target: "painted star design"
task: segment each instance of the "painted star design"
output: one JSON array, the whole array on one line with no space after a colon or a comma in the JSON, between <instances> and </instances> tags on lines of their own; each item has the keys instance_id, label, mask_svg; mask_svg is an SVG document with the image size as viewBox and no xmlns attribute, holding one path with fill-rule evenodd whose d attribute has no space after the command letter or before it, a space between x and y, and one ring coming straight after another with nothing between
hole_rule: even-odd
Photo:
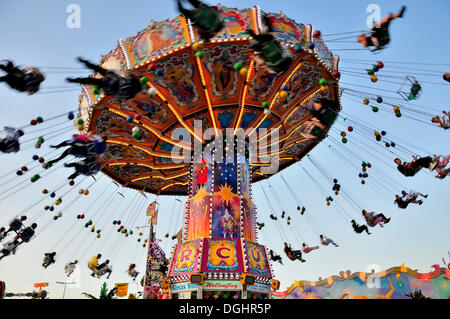
<instances>
[{"instance_id":1,"label":"painted star design","mask_svg":"<svg viewBox=\"0 0 450 319\"><path fill-rule=\"evenodd\" d=\"M196 195L191 198L191 201L197 206L204 202L204 197L207 196L211 195L211 194L206 192L204 186L200 186L199 190L198 190Z\"/></svg>"},{"instance_id":2,"label":"painted star design","mask_svg":"<svg viewBox=\"0 0 450 319\"><path fill-rule=\"evenodd\" d=\"M239 197L237 195L233 193L227 183L225 183L225 185L220 187L220 191L214 194L221 196L222 201L225 202L226 205L228 205L231 200L235 197Z\"/></svg>"}]
</instances>

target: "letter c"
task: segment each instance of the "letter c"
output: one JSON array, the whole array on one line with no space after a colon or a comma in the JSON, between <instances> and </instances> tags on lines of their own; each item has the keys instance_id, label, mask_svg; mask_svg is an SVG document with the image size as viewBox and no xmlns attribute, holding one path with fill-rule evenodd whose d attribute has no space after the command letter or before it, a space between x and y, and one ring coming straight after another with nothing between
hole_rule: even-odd
<instances>
[{"instance_id":1,"label":"letter c","mask_svg":"<svg viewBox=\"0 0 450 319\"><path fill-rule=\"evenodd\" d=\"M230 258L230 254L226 255L223 254L222 251L226 251L230 252L230 249L226 247L221 247L216 250L216 254L219 258L224 259L228 259Z\"/></svg>"}]
</instances>

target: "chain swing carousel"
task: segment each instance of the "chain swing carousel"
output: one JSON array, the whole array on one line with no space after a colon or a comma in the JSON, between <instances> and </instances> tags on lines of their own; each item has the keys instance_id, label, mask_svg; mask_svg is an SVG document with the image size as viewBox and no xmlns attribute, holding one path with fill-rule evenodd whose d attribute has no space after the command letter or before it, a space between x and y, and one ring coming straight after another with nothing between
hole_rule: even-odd
<instances>
[{"instance_id":1,"label":"chain swing carousel","mask_svg":"<svg viewBox=\"0 0 450 319\"><path fill-rule=\"evenodd\" d=\"M102 172L124 187L163 196L188 196L184 213L184 225L179 242L175 245L167 274L161 284L172 298L261 298L270 298L272 288L278 289L279 283L274 277L266 248L258 243L256 207L252 200L252 184L271 177L263 168L278 160L280 171L299 161L321 141L307 138L302 134L302 128L312 117L311 111L314 98L322 98L339 103L338 73L338 57L329 52L318 31L314 32L311 26L295 22L281 13L264 13L257 7L239 10L218 5L216 9L225 26L207 42L202 41L198 32L189 19L183 16L152 23L135 36L118 42L118 46L102 58L99 64L106 69L134 74L149 87L127 101L108 95L92 85L82 85L77 123L85 123L81 131L107 135L107 149L101 160ZM263 32L263 16L267 17L273 28L273 35L293 59L286 72L274 73L256 63L249 28L257 35ZM225 135L226 128L235 134L241 129L246 132L246 141L257 135L258 149L267 148L267 154L250 155L247 143L239 144L239 139L231 138L227 141L234 152L229 152L229 147L223 148L203 137L203 130L212 128L216 136ZM201 152L193 152L196 144L202 145ZM179 155L172 155L175 146L182 151ZM188 137L179 135L180 129L187 133ZM196 121L201 121L201 129L196 128ZM276 132L278 139L271 137Z\"/></svg>"}]
</instances>

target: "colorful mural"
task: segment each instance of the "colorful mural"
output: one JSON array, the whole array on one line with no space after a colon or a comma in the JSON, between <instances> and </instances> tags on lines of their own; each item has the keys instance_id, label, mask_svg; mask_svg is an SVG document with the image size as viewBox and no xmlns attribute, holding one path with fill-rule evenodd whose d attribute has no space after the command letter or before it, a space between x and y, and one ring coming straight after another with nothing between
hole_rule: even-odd
<instances>
[{"instance_id":1,"label":"colorful mural","mask_svg":"<svg viewBox=\"0 0 450 319\"><path fill-rule=\"evenodd\" d=\"M281 292L273 292L274 298L289 299L411 299L409 295L418 289L422 292L423 296L432 299L446 299L450 298L450 267L446 267L442 268L438 265L432 265L433 271L425 273L420 273L416 270L401 265L379 273L370 273L360 272L351 274L351 271L341 272L339 276L332 276L322 280L314 282L306 281L295 282L287 291Z\"/></svg>"},{"instance_id":2,"label":"colorful mural","mask_svg":"<svg viewBox=\"0 0 450 319\"><path fill-rule=\"evenodd\" d=\"M218 240L209 240L209 246L206 267L211 271L236 271L239 267L240 263L238 261L237 246L235 240L218 239Z\"/></svg>"},{"instance_id":3,"label":"colorful mural","mask_svg":"<svg viewBox=\"0 0 450 319\"><path fill-rule=\"evenodd\" d=\"M236 238L240 238L240 215L241 213L240 200L237 189L238 177L238 172L235 155L232 163L216 163L214 170L214 193L213 197L211 238L215 239L222 238L228 238L232 239Z\"/></svg>"},{"instance_id":4,"label":"colorful mural","mask_svg":"<svg viewBox=\"0 0 450 319\"><path fill-rule=\"evenodd\" d=\"M171 20L166 20L157 22L153 21L144 29L135 36L127 39L126 43L131 53L131 56L134 64L138 64L149 59L160 55L187 44L187 39L185 33L184 23L184 18L178 16Z\"/></svg>"},{"instance_id":5,"label":"colorful mural","mask_svg":"<svg viewBox=\"0 0 450 319\"><path fill-rule=\"evenodd\" d=\"M198 239L198 240L181 243L176 245L169 274L172 276L184 275L192 273L198 272L200 268L199 259L199 254L202 248L202 240Z\"/></svg>"},{"instance_id":6,"label":"colorful mural","mask_svg":"<svg viewBox=\"0 0 450 319\"><path fill-rule=\"evenodd\" d=\"M253 24L251 17L252 15L252 10L248 9L244 9L240 10L229 8L218 5L219 12L221 13L225 27L216 37L219 38L223 38L244 37L249 35L246 31L247 27Z\"/></svg>"},{"instance_id":7,"label":"colorful mural","mask_svg":"<svg viewBox=\"0 0 450 319\"><path fill-rule=\"evenodd\" d=\"M187 238L188 241L200 238L208 238L210 235L210 226L211 220L210 216L212 187L213 173L212 157L206 154L203 158L196 158L193 165L193 178L192 187L193 193L189 200L190 204L189 219L189 224Z\"/></svg>"},{"instance_id":8,"label":"colorful mural","mask_svg":"<svg viewBox=\"0 0 450 319\"><path fill-rule=\"evenodd\" d=\"M270 13L272 14L267 14L274 30L274 33L280 42L284 43L305 45L306 42L305 37L305 27L302 23L297 23L282 13L274 14L276 13Z\"/></svg>"},{"instance_id":9,"label":"colorful mural","mask_svg":"<svg viewBox=\"0 0 450 319\"><path fill-rule=\"evenodd\" d=\"M243 240L243 244L245 248L245 258L246 268L247 272L255 275L267 277L271 277L271 273L269 264L268 260L264 246L251 242Z\"/></svg>"},{"instance_id":10,"label":"colorful mural","mask_svg":"<svg viewBox=\"0 0 450 319\"><path fill-rule=\"evenodd\" d=\"M277 75L270 73L266 68L260 67L256 67L256 73L252 85L249 90L249 94L251 101L256 102L263 101L269 94L273 84L277 78Z\"/></svg>"},{"instance_id":11,"label":"colorful mural","mask_svg":"<svg viewBox=\"0 0 450 319\"><path fill-rule=\"evenodd\" d=\"M164 252L159 246L156 242L151 242L148 247L147 260L147 265L145 274L144 291L144 299L146 299L153 293L158 294L160 287L159 283L165 275L161 270L164 265L167 265L167 260Z\"/></svg>"},{"instance_id":12,"label":"colorful mural","mask_svg":"<svg viewBox=\"0 0 450 319\"><path fill-rule=\"evenodd\" d=\"M166 70L161 76L155 77L155 84L162 88L173 97L178 107L185 109L190 109L194 107L194 103L199 102L200 97L195 86L194 76L195 68L195 64L190 54L186 53L179 55L175 55L170 58L164 59L155 64L155 68Z\"/></svg>"},{"instance_id":13,"label":"colorful mural","mask_svg":"<svg viewBox=\"0 0 450 319\"><path fill-rule=\"evenodd\" d=\"M234 44L229 44L221 47L205 48L204 52L208 53L206 58L203 59L203 63L212 78L212 95L213 103L219 103L231 100L236 100L238 91L237 87L239 79L238 78L238 73L234 68L234 66L237 62L244 61L246 57L246 50L250 49L249 45L245 46Z\"/></svg>"}]
</instances>

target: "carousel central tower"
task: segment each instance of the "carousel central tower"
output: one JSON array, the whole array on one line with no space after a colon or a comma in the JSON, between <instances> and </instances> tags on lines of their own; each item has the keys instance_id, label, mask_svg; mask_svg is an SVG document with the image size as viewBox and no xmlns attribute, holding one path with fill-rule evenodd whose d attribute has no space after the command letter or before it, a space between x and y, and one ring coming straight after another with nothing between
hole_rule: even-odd
<instances>
[{"instance_id":1,"label":"carousel central tower","mask_svg":"<svg viewBox=\"0 0 450 319\"><path fill-rule=\"evenodd\" d=\"M230 147L222 147L228 143L220 145L208 145L201 154L193 157L190 174L189 197L186 204L182 242L175 246L169 274L172 294L185 297L194 296L201 298L205 296L232 296L236 298L245 298L250 292L262 297L269 297L272 280L272 272L265 247L257 243L256 208L252 200L248 144L240 143L236 137Z\"/></svg>"}]
</instances>

